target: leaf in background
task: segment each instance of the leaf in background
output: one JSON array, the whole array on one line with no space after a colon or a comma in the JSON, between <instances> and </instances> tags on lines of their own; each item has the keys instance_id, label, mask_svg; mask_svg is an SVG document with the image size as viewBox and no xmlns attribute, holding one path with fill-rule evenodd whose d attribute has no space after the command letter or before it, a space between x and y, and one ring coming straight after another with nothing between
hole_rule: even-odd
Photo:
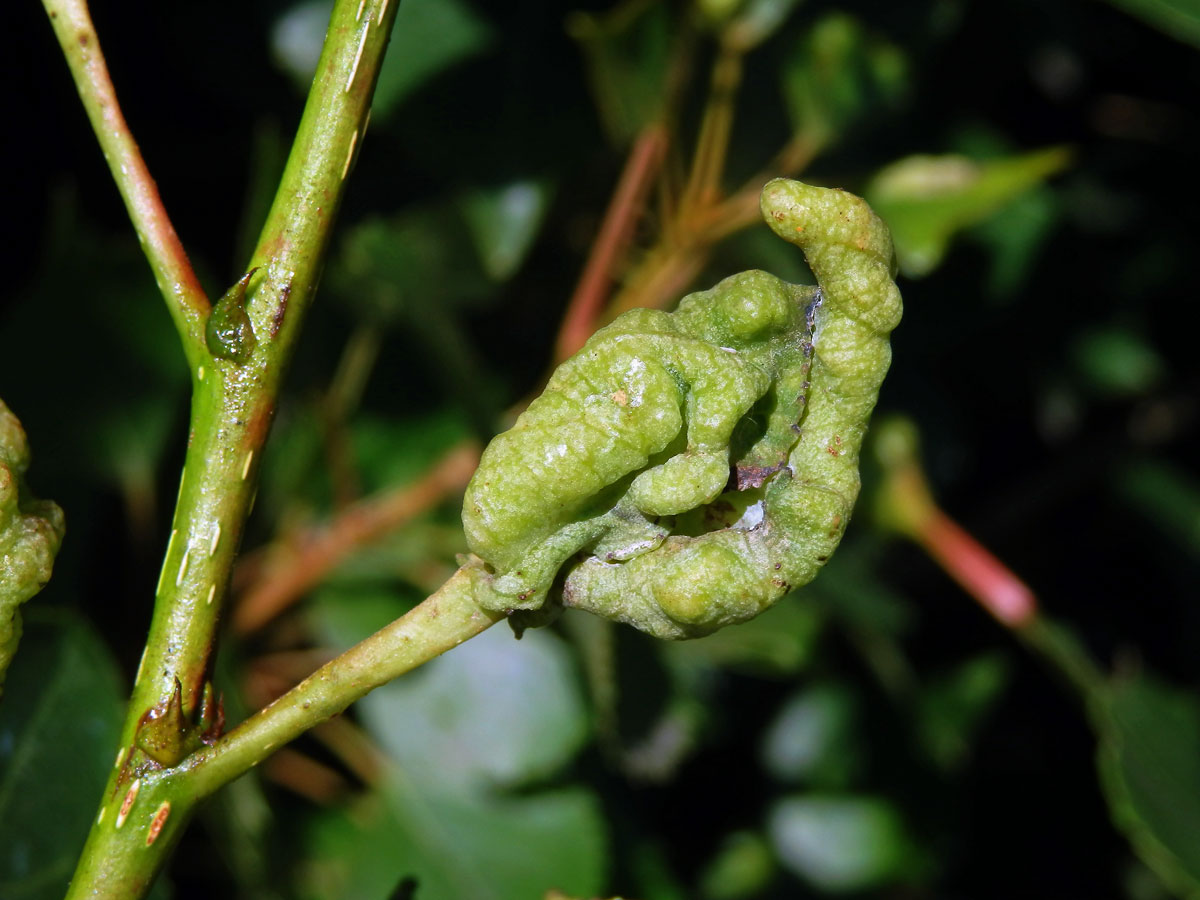
<instances>
[{"instance_id":1,"label":"leaf in background","mask_svg":"<svg viewBox=\"0 0 1200 900\"><path fill-rule=\"evenodd\" d=\"M1071 357L1089 388L1103 396L1126 398L1143 394L1161 383L1165 374L1165 366L1161 356L1147 340L1129 328L1115 326L1091 330L1079 337L1071 348Z\"/></svg>"},{"instance_id":2,"label":"leaf in background","mask_svg":"<svg viewBox=\"0 0 1200 900\"><path fill-rule=\"evenodd\" d=\"M1138 18L1172 38L1200 47L1200 2L1196 0L1107 0L1113 5Z\"/></svg>"},{"instance_id":3,"label":"leaf in background","mask_svg":"<svg viewBox=\"0 0 1200 900\"><path fill-rule=\"evenodd\" d=\"M0 705L0 896L8 900L56 900L62 896L89 828L117 746L124 692L114 661L88 624L74 617L35 610L27 613L22 648L10 670L4 703Z\"/></svg>"},{"instance_id":4,"label":"leaf in background","mask_svg":"<svg viewBox=\"0 0 1200 900\"><path fill-rule=\"evenodd\" d=\"M271 522L284 515L284 522L298 514L305 519L329 505L331 492L328 468L325 464L321 421L313 405L292 402L283 404L272 426L271 436L266 446L257 506L258 513Z\"/></svg>"},{"instance_id":5,"label":"leaf in background","mask_svg":"<svg viewBox=\"0 0 1200 900\"><path fill-rule=\"evenodd\" d=\"M432 207L412 210L394 218L369 220L346 233L326 280L329 292L347 305L365 324L405 327L430 374L468 412L473 429L482 434L495 434L500 408L500 384L486 376L472 341L464 334L458 313L465 306L495 297L496 286L471 254L461 251L472 239L466 222L450 202Z\"/></svg>"},{"instance_id":6,"label":"leaf in background","mask_svg":"<svg viewBox=\"0 0 1200 900\"><path fill-rule=\"evenodd\" d=\"M707 863L700 877L700 895L706 900L739 900L752 897L765 890L777 870L770 847L763 836L757 832L739 831L729 834L717 849L714 857Z\"/></svg>"},{"instance_id":7,"label":"leaf in background","mask_svg":"<svg viewBox=\"0 0 1200 900\"><path fill-rule=\"evenodd\" d=\"M351 438L358 470L362 477L364 490L368 493L414 481L429 470L451 447L469 436L467 425L460 411L450 408L442 408L428 415L401 420L363 413L356 417L351 427Z\"/></svg>"},{"instance_id":8,"label":"leaf in background","mask_svg":"<svg viewBox=\"0 0 1200 900\"><path fill-rule=\"evenodd\" d=\"M457 0L404 0L397 13L388 51L379 75L372 107L374 116L385 118L410 94L435 75L465 58L484 49L493 37L491 28L467 5ZM330 18L332 3L327 0L315 0L294 5L276 21L271 32L271 52L278 66L294 79L299 89L307 91L317 64Z\"/></svg>"},{"instance_id":9,"label":"leaf in background","mask_svg":"<svg viewBox=\"0 0 1200 900\"><path fill-rule=\"evenodd\" d=\"M970 754L974 735L990 710L1009 683L1009 664L1005 658L997 654L985 654L969 659L922 690L919 700L915 725L919 740L934 762L947 770L961 766Z\"/></svg>"},{"instance_id":10,"label":"leaf in background","mask_svg":"<svg viewBox=\"0 0 1200 900\"><path fill-rule=\"evenodd\" d=\"M128 402L99 421L95 428L96 452L94 463L118 484L129 515L131 529L140 540L152 540L156 500L156 482L160 462L173 434L172 426L178 424L179 414L173 404L164 403L162 397L131 397Z\"/></svg>"},{"instance_id":11,"label":"leaf in background","mask_svg":"<svg viewBox=\"0 0 1200 900\"><path fill-rule=\"evenodd\" d=\"M1108 695L1093 703L1093 720L1099 736L1098 765L1114 821L1128 836L1145 863L1181 896L1200 897L1200 755L1200 704L1195 696L1145 675L1115 680Z\"/></svg>"},{"instance_id":12,"label":"leaf in background","mask_svg":"<svg viewBox=\"0 0 1200 900\"><path fill-rule=\"evenodd\" d=\"M783 781L795 782L800 781L826 788L843 788L851 784L861 771L861 736L857 729L858 701L853 691L841 684L817 684L794 693L783 705L763 736L762 755L764 765L773 776Z\"/></svg>"},{"instance_id":13,"label":"leaf in background","mask_svg":"<svg viewBox=\"0 0 1200 900\"><path fill-rule=\"evenodd\" d=\"M801 0L745 0L738 5L735 16L724 24L722 38L726 42L744 51L749 51L773 35L779 28ZM719 11L720 4L714 4L710 1L706 6L717 7L714 11Z\"/></svg>"},{"instance_id":14,"label":"leaf in background","mask_svg":"<svg viewBox=\"0 0 1200 900\"><path fill-rule=\"evenodd\" d=\"M605 14L597 15L581 12L572 13L566 20L567 31L583 50L593 97L609 140L618 146L626 146L642 128L662 117L666 85L666 75L674 25L668 3L623 2Z\"/></svg>"},{"instance_id":15,"label":"leaf in background","mask_svg":"<svg viewBox=\"0 0 1200 900\"><path fill-rule=\"evenodd\" d=\"M594 897L602 886L605 864L604 820L594 798L582 789L557 789L520 797L429 795L420 784L426 771L395 772L395 780L373 796L344 810L328 811L315 818L306 840L315 857L305 866L297 886L302 897L317 900L388 900L403 877L415 878L419 900L504 900L541 897L555 887L575 896Z\"/></svg>"},{"instance_id":16,"label":"leaf in background","mask_svg":"<svg viewBox=\"0 0 1200 900\"><path fill-rule=\"evenodd\" d=\"M270 41L272 56L279 67L294 80L299 90L306 91L311 83L317 65L332 11L332 0L310 0L293 6L277 19L271 30Z\"/></svg>"},{"instance_id":17,"label":"leaf in background","mask_svg":"<svg viewBox=\"0 0 1200 900\"><path fill-rule=\"evenodd\" d=\"M0 329L10 336L0 357L0 384L5 384L5 401L20 412L26 429L36 436L39 481L55 485L53 493L70 511L76 528L88 529L97 485L119 488L130 506L131 519L145 524L155 501L157 467L170 437L168 423L183 422L189 370L177 336L135 238L105 236L82 219L75 196L64 191L55 200L46 255L24 297L0 316ZM71 498L72 487L83 496Z\"/></svg>"},{"instance_id":18,"label":"leaf in background","mask_svg":"<svg viewBox=\"0 0 1200 900\"><path fill-rule=\"evenodd\" d=\"M485 791L501 785L513 786L553 773L572 757L587 734L587 719L576 671L563 643L547 631L529 631L518 645L507 630L492 629L445 656L377 691L360 702L360 714L373 735L408 772L420 772L423 786L437 786L455 793Z\"/></svg>"},{"instance_id":19,"label":"leaf in background","mask_svg":"<svg viewBox=\"0 0 1200 900\"><path fill-rule=\"evenodd\" d=\"M1200 556L1200 485L1193 474L1176 468L1167 463L1153 459L1122 466L1114 473L1117 493L1141 513L1194 559Z\"/></svg>"},{"instance_id":20,"label":"leaf in background","mask_svg":"<svg viewBox=\"0 0 1200 900\"><path fill-rule=\"evenodd\" d=\"M350 585L322 585L313 595L307 607L309 619L313 631L323 643L339 652L352 646L405 613L412 606L401 593L390 588L360 584Z\"/></svg>"},{"instance_id":21,"label":"leaf in background","mask_svg":"<svg viewBox=\"0 0 1200 900\"><path fill-rule=\"evenodd\" d=\"M471 258L460 250L472 240L465 223L448 203L404 211L400 216L372 218L345 232L330 270L330 288L368 320L385 325L412 324L417 317L429 314L439 306L460 307L490 293L494 287L480 268L470 264Z\"/></svg>"},{"instance_id":22,"label":"leaf in background","mask_svg":"<svg viewBox=\"0 0 1200 900\"><path fill-rule=\"evenodd\" d=\"M518 645L504 629L494 629L359 701L364 726L398 765L387 787L348 810L319 816L308 838L316 859L306 881L307 896L325 898L387 898L402 875L416 876L421 899L539 897L553 887L589 897L599 890L605 865L604 820L592 794L580 789L526 790L511 796L503 788L526 786L557 771L573 756L586 735L587 720L574 669L561 641L545 631L529 631ZM327 605L321 618L344 644L360 638L392 614L379 596L367 603Z\"/></svg>"},{"instance_id":23,"label":"leaf in background","mask_svg":"<svg viewBox=\"0 0 1200 900\"><path fill-rule=\"evenodd\" d=\"M511 182L498 187L472 189L460 198L459 205L465 218L485 272L495 281L505 281L516 273L532 246L549 208L552 191L546 182L528 179Z\"/></svg>"},{"instance_id":24,"label":"leaf in background","mask_svg":"<svg viewBox=\"0 0 1200 900\"><path fill-rule=\"evenodd\" d=\"M1043 185L1021 194L973 229L973 237L989 250L991 258L988 286L993 296L1003 299L1013 298L1025 284L1032 268L1061 215L1061 203L1056 193Z\"/></svg>"},{"instance_id":25,"label":"leaf in background","mask_svg":"<svg viewBox=\"0 0 1200 900\"><path fill-rule=\"evenodd\" d=\"M782 676L793 675L807 667L812 659L823 631L825 612L798 594L784 600L754 619L696 640L664 644L662 651L679 659L763 676Z\"/></svg>"},{"instance_id":26,"label":"leaf in background","mask_svg":"<svg viewBox=\"0 0 1200 900\"><path fill-rule=\"evenodd\" d=\"M877 108L895 104L905 91L908 83L908 64L901 50L887 41L868 34L856 18L841 12L828 13L806 32L798 52L789 55L781 68L783 91L794 130L816 146L823 147L833 143L858 121Z\"/></svg>"},{"instance_id":27,"label":"leaf in background","mask_svg":"<svg viewBox=\"0 0 1200 900\"><path fill-rule=\"evenodd\" d=\"M911 601L895 591L873 573L880 570L879 553L883 545L868 539L859 538L852 543L845 543L825 567L819 580L805 590L811 595L808 602L816 601L849 629L900 637L910 631L916 614Z\"/></svg>"},{"instance_id":28,"label":"leaf in background","mask_svg":"<svg viewBox=\"0 0 1200 900\"><path fill-rule=\"evenodd\" d=\"M911 156L891 164L878 172L867 187L864 195L891 230L901 271L910 278L928 275L940 263L956 233L969 226L982 222L1021 194L1064 167L1070 157L1064 148L1049 148L1024 155L979 161L958 155L936 156Z\"/></svg>"},{"instance_id":29,"label":"leaf in background","mask_svg":"<svg viewBox=\"0 0 1200 900\"><path fill-rule=\"evenodd\" d=\"M833 892L861 890L905 879L917 866L917 855L908 838L904 824L894 806L883 798L845 795L810 795L786 797L776 803L770 813L768 829L772 843L784 866L817 888Z\"/></svg>"},{"instance_id":30,"label":"leaf in background","mask_svg":"<svg viewBox=\"0 0 1200 900\"><path fill-rule=\"evenodd\" d=\"M418 87L437 73L486 48L494 36L491 28L469 5L459 0L403 0L398 10L388 50L377 83L372 108L375 114L385 117Z\"/></svg>"}]
</instances>

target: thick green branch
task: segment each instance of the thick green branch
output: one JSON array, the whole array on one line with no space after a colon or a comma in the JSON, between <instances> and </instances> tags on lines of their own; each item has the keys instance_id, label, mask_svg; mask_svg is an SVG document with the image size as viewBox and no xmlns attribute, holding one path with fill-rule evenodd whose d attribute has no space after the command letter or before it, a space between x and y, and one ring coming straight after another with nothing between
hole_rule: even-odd
<instances>
[{"instance_id":1,"label":"thick green branch","mask_svg":"<svg viewBox=\"0 0 1200 900\"><path fill-rule=\"evenodd\" d=\"M184 344L185 352L193 365L198 364L209 303L162 203L158 190L121 111L86 3L82 0L43 0L86 111L111 172Z\"/></svg>"},{"instance_id":2,"label":"thick green branch","mask_svg":"<svg viewBox=\"0 0 1200 900\"><path fill-rule=\"evenodd\" d=\"M193 389L189 446L145 653L134 686L117 759L69 896L136 898L145 891L202 791L179 761L214 736L219 720L209 676L219 613L242 532L256 491L258 466L278 393L304 314L314 292L350 165L361 143L376 79L398 0L338 0L292 153L252 264L261 269L250 282L245 304L253 335L234 356L204 343L207 303L175 311L186 320ZM77 74L99 63L96 40L81 3L46 0L61 40ZM88 76L84 100L102 123L117 109L105 74L106 94L91 92L101 78ZM164 778L172 788L147 807ZM121 134L101 136L102 142L128 140L122 125ZM146 831L161 814L160 831Z\"/></svg>"},{"instance_id":3,"label":"thick green branch","mask_svg":"<svg viewBox=\"0 0 1200 900\"><path fill-rule=\"evenodd\" d=\"M279 189L249 265L264 267L274 302L252 304L249 309L256 331L269 333L277 353L285 354L299 335L299 324L314 292L331 234L331 225L341 201L346 179L365 136L371 98L399 0L339 0L335 7L316 74Z\"/></svg>"}]
</instances>

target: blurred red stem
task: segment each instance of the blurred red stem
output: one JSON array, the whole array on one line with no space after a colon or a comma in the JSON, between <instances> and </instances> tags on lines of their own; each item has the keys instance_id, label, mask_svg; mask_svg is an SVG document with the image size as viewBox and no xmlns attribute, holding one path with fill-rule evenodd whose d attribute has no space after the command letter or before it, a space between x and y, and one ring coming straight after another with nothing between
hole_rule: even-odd
<instances>
[{"instance_id":1,"label":"blurred red stem","mask_svg":"<svg viewBox=\"0 0 1200 900\"><path fill-rule=\"evenodd\" d=\"M712 206L719 198L733 121L737 89L741 81L744 49L731 43L722 42L713 70L710 94L697 142L696 153L681 209L684 218Z\"/></svg>"},{"instance_id":2,"label":"blurred red stem","mask_svg":"<svg viewBox=\"0 0 1200 900\"><path fill-rule=\"evenodd\" d=\"M465 487L478 462L479 447L465 442L452 449L418 481L362 500L344 509L328 524L280 547L274 556L268 557L254 584L244 592L233 612L233 629L240 634L249 633L263 626L311 588L359 547L379 538L437 504L449 494Z\"/></svg>"},{"instance_id":3,"label":"blurred red stem","mask_svg":"<svg viewBox=\"0 0 1200 900\"><path fill-rule=\"evenodd\" d=\"M85 0L43 0L89 119L145 253L183 341L185 352L194 361L203 351L203 330L210 306L167 213L157 187L122 112Z\"/></svg>"},{"instance_id":4,"label":"blurred red stem","mask_svg":"<svg viewBox=\"0 0 1200 900\"><path fill-rule=\"evenodd\" d=\"M605 215L600 229L571 300L556 343L555 360L560 362L577 352L591 334L606 300L612 273L629 246L637 219L642 210L650 187L663 161L666 145L666 132L661 123L652 123L644 128L635 141Z\"/></svg>"},{"instance_id":5,"label":"blurred red stem","mask_svg":"<svg viewBox=\"0 0 1200 900\"><path fill-rule=\"evenodd\" d=\"M1000 623L1011 628L1020 628L1030 623L1037 613L1036 600L1031 589L989 551L943 512L935 509L928 515L917 533L917 538L929 554Z\"/></svg>"}]
</instances>

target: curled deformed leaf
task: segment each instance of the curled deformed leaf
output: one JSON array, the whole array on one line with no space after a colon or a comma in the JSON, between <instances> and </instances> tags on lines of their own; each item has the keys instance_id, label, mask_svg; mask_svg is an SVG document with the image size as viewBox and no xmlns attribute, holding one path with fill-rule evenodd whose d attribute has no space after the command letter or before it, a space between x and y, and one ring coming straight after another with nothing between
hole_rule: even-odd
<instances>
[{"instance_id":1,"label":"curled deformed leaf","mask_svg":"<svg viewBox=\"0 0 1200 900\"><path fill-rule=\"evenodd\" d=\"M30 461L29 449L22 425L0 399L0 690L3 686L4 675L15 651L21 635L20 605L40 591L50 577L54 561L64 533L63 512L52 502L33 499L22 480Z\"/></svg>"},{"instance_id":2,"label":"curled deformed leaf","mask_svg":"<svg viewBox=\"0 0 1200 900\"><path fill-rule=\"evenodd\" d=\"M847 193L776 178L762 192L763 215L775 232L803 249L820 287L791 285L761 271L744 272L682 300L675 313L634 309L594 335L578 354L562 365L513 428L492 441L465 496L463 520L469 547L487 565L475 568L480 603L498 610L539 610L549 598L670 638L694 637L752 617L815 576L840 541L859 490L858 456L866 424L891 357L887 335L900 319L900 296L892 280L892 248L887 230L862 199ZM565 565L561 590L551 590Z\"/></svg>"}]
</instances>

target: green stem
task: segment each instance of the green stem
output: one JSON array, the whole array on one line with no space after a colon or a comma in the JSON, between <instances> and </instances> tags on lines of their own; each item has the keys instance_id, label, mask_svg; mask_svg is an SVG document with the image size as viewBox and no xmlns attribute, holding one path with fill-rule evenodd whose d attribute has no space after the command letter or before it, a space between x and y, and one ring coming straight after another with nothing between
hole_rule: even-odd
<instances>
[{"instance_id":1,"label":"green stem","mask_svg":"<svg viewBox=\"0 0 1200 900\"><path fill-rule=\"evenodd\" d=\"M213 736L218 715L208 681L219 613L243 529L256 491L258 465L283 376L318 279L351 162L361 143L376 79L398 4L397 0L337 0L321 59L283 178L250 267L259 267L245 305L257 341L249 356L240 361L213 358L203 341L208 302L201 307L192 291L171 307L184 338L194 384L188 451L147 643L129 705L119 753L68 896L137 898L145 892L182 829L197 798L205 794L179 760ZM111 145L124 155L108 154L119 184L145 190L154 186L138 156L139 175L123 181L135 148L126 128L112 124L119 114L85 7L80 0L45 0L55 26L107 153ZM155 193L152 204L135 191L126 197L139 230L169 227ZM163 243L146 241L153 266L176 276L183 251L162 254ZM164 801L166 827L151 840L148 827Z\"/></svg>"},{"instance_id":2,"label":"green stem","mask_svg":"<svg viewBox=\"0 0 1200 900\"><path fill-rule=\"evenodd\" d=\"M722 41L714 65L709 96L700 129L692 168L681 206L681 216L692 216L714 203L721 194L721 184L732 128L737 90L740 84L745 50L730 41Z\"/></svg>"},{"instance_id":3,"label":"green stem","mask_svg":"<svg viewBox=\"0 0 1200 900\"><path fill-rule=\"evenodd\" d=\"M276 302L254 304L247 308L257 332L265 328L280 353L287 353L298 338L301 320L314 294L332 232L330 227L343 197L346 179L364 139L373 91L399 0L337 0L316 74L279 188L249 266L264 267Z\"/></svg>"},{"instance_id":4,"label":"green stem","mask_svg":"<svg viewBox=\"0 0 1200 900\"><path fill-rule=\"evenodd\" d=\"M374 689L453 648L504 618L504 614L485 610L475 603L471 567L463 566L434 593L400 619L385 627L317 670L311 676L214 743L189 757L180 769L186 769L191 788L202 794L209 794L267 758L277 748L338 713Z\"/></svg>"},{"instance_id":5,"label":"green stem","mask_svg":"<svg viewBox=\"0 0 1200 900\"><path fill-rule=\"evenodd\" d=\"M115 92L85 0L42 0L99 143L184 345L185 352L193 367L198 364L203 347L203 331L209 308L209 303L163 205L159 192L120 109Z\"/></svg>"},{"instance_id":6,"label":"green stem","mask_svg":"<svg viewBox=\"0 0 1200 900\"><path fill-rule=\"evenodd\" d=\"M1090 653L1068 629L1042 615L1036 615L1025 624L1013 630L1026 646L1062 675L1077 692L1089 712L1095 714L1099 705L1103 704L1109 695L1109 680Z\"/></svg>"},{"instance_id":7,"label":"green stem","mask_svg":"<svg viewBox=\"0 0 1200 900\"><path fill-rule=\"evenodd\" d=\"M123 900L143 896L172 846L178 841L197 802L263 761L277 748L338 713L371 690L457 646L503 618L502 614L483 611L474 603L471 572L464 566L432 595L401 618L323 666L297 686L208 747L199 750L174 768L158 769L126 780L106 796L66 899Z\"/></svg>"}]
</instances>

